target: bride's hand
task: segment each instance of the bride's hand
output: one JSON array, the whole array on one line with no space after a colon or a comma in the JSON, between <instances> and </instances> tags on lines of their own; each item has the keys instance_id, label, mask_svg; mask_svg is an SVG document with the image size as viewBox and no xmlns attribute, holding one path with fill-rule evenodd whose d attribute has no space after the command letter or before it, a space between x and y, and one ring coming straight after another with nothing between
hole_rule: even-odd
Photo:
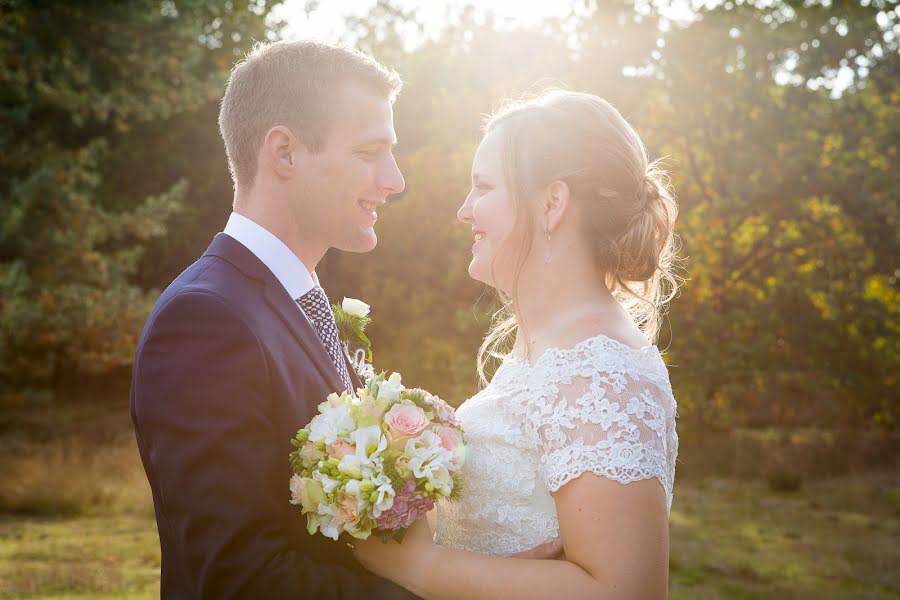
<instances>
[{"instance_id":1,"label":"bride's hand","mask_svg":"<svg viewBox=\"0 0 900 600\"><path fill-rule=\"evenodd\" d=\"M561 537L557 538L528 550L511 555L511 558L518 558L546 560L562 558L564 555L564 550Z\"/></svg>"},{"instance_id":2,"label":"bride's hand","mask_svg":"<svg viewBox=\"0 0 900 600\"><path fill-rule=\"evenodd\" d=\"M419 518L407 531L401 543L392 542L384 543L374 536L366 540L353 540L353 555L368 570L414 592L420 587L417 578L427 573L436 549L428 522L425 518Z\"/></svg>"}]
</instances>

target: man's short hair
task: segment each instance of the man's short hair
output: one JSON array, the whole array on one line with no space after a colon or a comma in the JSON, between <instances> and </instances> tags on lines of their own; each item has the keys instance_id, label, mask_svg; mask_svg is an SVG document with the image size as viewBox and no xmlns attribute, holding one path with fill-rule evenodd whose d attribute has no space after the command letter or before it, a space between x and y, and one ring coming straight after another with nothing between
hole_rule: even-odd
<instances>
[{"instance_id":1,"label":"man's short hair","mask_svg":"<svg viewBox=\"0 0 900 600\"><path fill-rule=\"evenodd\" d=\"M367 85L393 102L403 85L398 74L367 55L355 50L313 41L282 41L273 43L259 43L232 69L221 104L218 121L234 183L244 188L252 187L257 169L257 154L269 129L278 125L288 126L312 153L322 149L329 133L333 108L338 89L344 82L353 81Z\"/></svg>"}]
</instances>

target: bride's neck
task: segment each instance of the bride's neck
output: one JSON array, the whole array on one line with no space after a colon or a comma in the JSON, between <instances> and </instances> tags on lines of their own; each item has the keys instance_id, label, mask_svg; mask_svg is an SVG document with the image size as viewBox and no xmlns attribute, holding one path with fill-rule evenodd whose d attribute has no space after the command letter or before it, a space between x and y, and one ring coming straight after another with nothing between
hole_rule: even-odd
<instances>
[{"instance_id":1,"label":"bride's neck","mask_svg":"<svg viewBox=\"0 0 900 600\"><path fill-rule=\"evenodd\" d=\"M553 337L555 332L582 318L607 312L617 306L617 302L606 286L601 274L589 266L581 269L561 265L554 270L551 263L530 276L521 278L516 304L520 326L515 345L517 350L527 352L537 343L544 343ZM530 347L526 348L525 341L527 337Z\"/></svg>"}]
</instances>

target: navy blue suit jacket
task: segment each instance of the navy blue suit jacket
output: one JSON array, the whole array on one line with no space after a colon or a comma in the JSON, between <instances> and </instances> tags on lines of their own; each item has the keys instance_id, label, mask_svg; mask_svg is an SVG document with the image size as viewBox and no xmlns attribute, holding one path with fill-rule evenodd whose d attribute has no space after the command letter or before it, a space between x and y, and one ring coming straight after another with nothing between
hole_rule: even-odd
<instances>
[{"instance_id":1,"label":"navy blue suit jacket","mask_svg":"<svg viewBox=\"0 0 900 600\"><path fill-rule=\"evenodd\" d=\"M138 447L152 492L162 552L161 594L163 598L247 598L273 600L284 598L412 598L405 591L360 569L343 540L335 543L318 534L310 536L298 508L289 504L290 441L297 430L309 422L328 393L342 388L341 380L317 334L278 280L251 251L226 234L217 234L206 253L175 280L160 297L141 335L134 364L130 402Z\"/></svg>"}]
</instances>

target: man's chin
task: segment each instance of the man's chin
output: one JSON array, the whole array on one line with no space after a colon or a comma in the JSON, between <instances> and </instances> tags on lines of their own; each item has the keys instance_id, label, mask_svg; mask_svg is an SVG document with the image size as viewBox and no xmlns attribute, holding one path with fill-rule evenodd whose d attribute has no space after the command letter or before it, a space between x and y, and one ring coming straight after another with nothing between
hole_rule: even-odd
<instances>
[{"instance_id":1,"label":"man's chin","mask_svg":"<svg viewBox=\"0 0 900 600\"><path fill-rule=\"evenodd\" d=\"M357 253L366 253L372 251L377 245L378 239L373 229L363 233L352 240L349 240L336 248L342 251Z\"/></svg>"}]
</instances>

